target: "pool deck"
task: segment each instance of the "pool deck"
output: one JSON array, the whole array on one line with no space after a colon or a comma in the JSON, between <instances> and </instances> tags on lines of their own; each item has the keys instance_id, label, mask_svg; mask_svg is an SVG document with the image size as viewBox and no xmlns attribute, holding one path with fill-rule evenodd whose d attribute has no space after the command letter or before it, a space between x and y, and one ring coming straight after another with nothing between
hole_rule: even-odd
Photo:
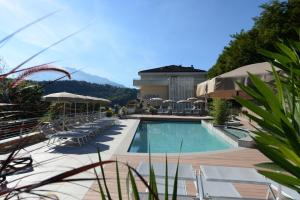
<instances>
[{"instance_id":1,"label":"pool deck","mask_svg":"<svg viewBox=\"0 0 300 200\"><path fill-rule=\"evenodd\" d=\"M130 133L130 128L138 121L134 119L125 119L120 121L120 124L112 127L106 130L101 131L96 137L90 139L89 142L81 146L76 145L74 146L62 146L53 144L47 145L48 141L38 143L27 147L20 151L18 155L20 156L31 156L33 160L34 170L32 172L6 177L9 183L8 187L12 187L25 185L35 183L51 177L68 170L72 169L98 161L97 146L100 150L103 161L110 159L114 154L117 147L121 145L124 138L129 131ZM93 184L94 181L83 181L79 182L67 183L65 182L48 185L41 187L46 192L39 192L48 195L56 195L59 199L66 200L83 199L85 195ZM95 178L94 170L90 170L74 176L71 178ZM0 160L4 160L9 154L0 155ZM29 194L25 194L21 196L29 199L33 199ZM20 182L11 182L20 178Z\"/></svg>"},{"instance_id":2,"label":"pool deck","mask_svg":"<svg viewBox=\"0 0 300 200\"><path fill-rule=\"evenodd\" d=\"M31 155L34 161L34 171L24 174L16 175L8 177L8 180L12 180L22 178L22 181L17 183L19 186L32 183L46 179L66 170L75 168L89 163L98 161L96 147L100 147L101 154L103 160L114 159L121 161L126 162L135 167L139 162L148 160L148 154L122 154L118 153L119 146L126 146L125 144L129 137L138 123L139 119L126 119L120 120L120 124L104 131L95 138L91 140L86 144L80 147L79 146L69 147L50 145L46 145L47 141L27 147L19 153L25 155ZM253 167L255 164L268 161L268 159L258 151L254 149L238 148L232 150L210 153L197 153L181 155L180 162L192 164L195 169L199 169L199 165L204 164L231 166ZM40 189L48 190L45 194L56 194L61 199L67 200L76 199L84 199L93 200L100 199L99 189L96 181L83 181L85 182L65 183L61 183L45 186ZM115 166L114 164L109 164L104 167L109 189L112 195L112 199L118 199ZM241 194L246 196L265 197L266 191L265 186L237 185L238 190ZM126 184L127 168L123 165L119 166L122 187L123 199L127 199ZM93 171L91 170L73 177L74 178L95 178ZM165 162L165 155L152 155L153 162ZM196 192L193 183L188 183L187 191L194 196ZM170 163L176 163L179 155L168 155L168 159ZM138 187L140 191L145 191L144 187L138 180ZM0 155L0 159L4 160L7 155ZM16 186L13 184L9 184L10 187Z\"/></svg>"},{"instance_id":3,"label":"pool deck","mask_svg":"<svg viewBox=\"0 0 300 200\"><path fill-rule=\"evenodd\" d=\"M255 149L243 148L234 148L236 149L206 153L201 153L183 154L180 158L180 163L192 164L194 169L198 170L200 165L218 165L227 166L248 167L252 167L256 164L264 162L269 162L269 159L265 157L262 153ZM235 184L237 189L243 197L259 198L264 199L267 193L267 187L259 185L239 184ZM120 153L117 149L111 158L111 159L123 162L135 167L142 161L148 161L148 154L138 154ZM116 171L115 164L107 164L104 168L108 185L108 188L112 196L112 199L118 199L117 183L116 178ZM121 188L123 196L123 199L127 199L126 181L128 170L126 166L121 164L119 167L121 182ZM95 181L84 197L85 200L95 200L100 198L98 183ZM181 118L194 118L196 117L174 116L170 116L144 115L142 116L134 116L137 118L147 118L152 119L152 117L161 119L168 118L176 119ZM165 162L165 155L159 154L152 154L152 162ZM189 195L195 195L196 193L194 183L190 182L187 182L187 190ZM178 159L178 155L168 154L168 163L176 163ZM146 188L140 181L137 181L139 191L144 192ZM122 142L126 147L128 142L127 139L130 138L132 133L126 133L130 135L126 136ZM200 116L195 118L199 120Z\"/></svg>"},{"instance_id":4,"label":"pool deck","mask_svg":"<svg viewBox=\"0 0 300 200\"><path fill-rule=\"evenodd\" d=\"M180 163L192 164L194 169L199 169L199 166L203 164L210 165L236 166L241 167L254 167L255 164L263 162L270 161L258 151L254 149L241 149L234 151L221 153L217 153L186 155L180 157ZM267 190L266 186L252 185L239 184L235 184L237 189L243 197L263 198L266 196ZM115 165L110 164L104 167L106 177L108 180L108 188L112 195L112 199L118 199L116 176ZM142 155L114 155L111 159L116 159L123 162L128 163L135 168L141 161L148 161L148 156ZM123 198L127 199L126 192L126 183L127 169L125 165L120 165L119 168L120 173ZM84 200L94 200L99 199L99 193L95 191L99 191L98 185L95 181L91 188L85 196ZM190 195L195 195L196 191L193 183L188 183L187 190ZM152 162L165 162L165 156L158 156L152 155ZM168 163L176 163L178 158L177 156L168 156ZM145 191L145 188L140 181L137 181L138 185L139 191Z\"/></svg>"}]
</instances>

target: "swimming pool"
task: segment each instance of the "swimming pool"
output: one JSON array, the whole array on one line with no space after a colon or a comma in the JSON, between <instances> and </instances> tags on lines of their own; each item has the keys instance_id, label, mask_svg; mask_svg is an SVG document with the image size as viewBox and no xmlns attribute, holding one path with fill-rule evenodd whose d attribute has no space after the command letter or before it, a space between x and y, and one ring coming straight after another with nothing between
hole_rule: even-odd
<instances>
[{"instance_id":1,"label":"swimming pool","mask_svg":"<svg viewBox=\"0 0 300 200\"><path fill-rule=\"evenodd\" d=\"M134 137L129 148L128 152L143 153L147 153L151 150L151 153L176 153L180 152L180 148L181 140L183 143L181 152L185 153L192 152L203 152L219 150L223 150L233 148L231 144L227 142L221 137L214 133L209 132L209 130L202 126L201 122L197 122L157 121L141 121L137 129Z\"/></svg>"}]
</instances>

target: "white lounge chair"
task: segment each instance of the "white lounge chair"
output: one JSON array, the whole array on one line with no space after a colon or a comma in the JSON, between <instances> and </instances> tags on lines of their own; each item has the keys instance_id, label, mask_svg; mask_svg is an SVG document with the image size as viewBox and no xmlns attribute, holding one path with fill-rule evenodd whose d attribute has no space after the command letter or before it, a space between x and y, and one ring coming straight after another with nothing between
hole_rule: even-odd
<instances>
[{"instance_id":1,"label":"white lounge chair","mask_svg":"<svg viewBox=\"0 0 300 200\"><path fill-rule=\"evenodd\" d=\"M195 172L192 167L192 165L184 164L179 164L178 169L178 174L177 199L180 200L188 200L195 199L192 197L187 195L186 186L186 182L187 180L196 182L196 176ZM165 173L166 167L165 163L151 163L154 170L155 176L156 178L157 188L160 199L163 199L165 191ZM171 163L169 163L168 166L168 187L169 199L171 199L173 191L173 187L175 175L176 174L177 164ZM144 176L145 177L149 176L149 163L147 162L140 162L140 163L137 168L136 168L140 175ZM147 199L149 194L148 195L148 191L145 192L147 193L139 193L141 199Z\"/></svg>"},{"instance_id":2,"label":"white lounge chair","mask_svg":"<svg viewBox=\"0 0 300 200\"><path fill-rule=\"evenodd\" d=\"M197 180L198 186L199 192L198 190L199 199L202 200L215 200L238 199L242 199L242 197L238 191L235 188L233 184L224 182L208 181L204 178L201 176L199 176Z\"/></svg>"},{"instance_id":3,"label":"white lounge chair","mask_svg":"<svg viewBox=\"0 0 300 200\"><path fill-rule=\"evenodd\" d=\"M193 169L192 165L188 164L179 164L178 169L178 179L181 180L187 180L196 181L196 174L194 170ZM151 163L151 164L153 167L156 177L160 177L161 178L165 177L165 171L166 167L165 163ZM149 163L147 162L140 162L137 168L136 168L139 173L143 176L149 176ZM168 174L169 178L175 178L177 164L173 163L168 163Z\"/></svg>"},{"instance_id":4,"label":"white lounge chair","mask_svg":"<svg viewBox=\"0 0 300 200\"><path fill-rule=\"evenodd\" d=\"M277 191L277 200L284 199L283 197L286 197L290 199L300 200L300 194L297 192L293 190L292 189L282 185L280 185L276 182L270 179L266 179L270 182L271 186L271 188L276 191Z\"/></svg>"},{"instance_id":5,"label":"white lounge chair","mask_svg":"<svg viewBox=\"0 0 300 200\"><path fill-rule=\"evenodd\" d=\"M279 184L265 177L260 174L253 168L232 167L218 166L211 166L203 165L199 167L201 171L206 180L213 182L214 181L222 182L241 183L252 184L267 185L269 188L267 196L271 197L278 200L283 196L294 199L300 199L300 195L295 191L287 187L279 185ZM274 190L278 190L278 195L276 196L274 192Z\"/></svg>"},{"instance_id":6,"label":"white lounge chair","mask_svg":"<svg viewBox=\"0 0 300 200\"><path fill-rule=\"evenodd\" d=\"M177 185L177 199L191 199L191 197L188 197L186 187L186 182L183 180L178 180ZM165 191L165 178L156 178L157 190L159 196L164 197ZM171 199L171 195L172 197L174 186L173 188L174 183L174 179L171 179L171 177L168 181L168 195ZM140 192L139 194L142 200L148 198L149 194L147 189L146 192ZM162 197L161 199L163 199Z\"/></svg>"}]
</instances>

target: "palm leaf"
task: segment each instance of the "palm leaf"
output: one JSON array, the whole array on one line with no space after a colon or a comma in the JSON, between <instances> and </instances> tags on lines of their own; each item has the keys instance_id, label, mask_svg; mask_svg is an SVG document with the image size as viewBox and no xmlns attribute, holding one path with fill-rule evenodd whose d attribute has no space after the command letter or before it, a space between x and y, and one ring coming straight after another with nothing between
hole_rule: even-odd
<instances>
[{"instance_id":1,"label":"palm leaf","mask_svg":"<svg viewBox=\"0 0 300 200\"><path fill-rule=\"evenodd\" d=\"M121 188L120 179L119 172L118 163L116 160L116 170L117 180L117 184L118 194L119 200L122 200L122 195Z\"/></svg>"},{"instance_id":2,"label":"palm leaf","mask_svg":"<svg viewBox=\"0 0 300 200\"><path fill-rule=\"evenodd\" d=\"M43 16L42 17L35 20L18 29L12 33L8 35L0 40L0 46L1 44L0 48L4 45L3 43L8 41L11 38L18 33L31 26L51 16L57 13L59 11L55 11L53 12L52 12Z\"/></svg>"},{"instance_id":3,"label":"palm leaf","mask_svg":"<svg viewBox=\"0 0 300 200\"><path fill-rule=\"evenodd\" d=\"M139 196L138 190L136 184L136 183L130 168L128 168L130 180L132 189L132 192L135 200L139 200L140 199Z\"/></svg>"},{"instance_id":4,"label":"palm leaf","mask_svg":"<svg viewBox=\"0 0 300 200\"><path fill-rule=\"evenodd\" d=\"M95 169L94 168L94 173L97 179L98 186L100 191L101 197L103 200L105 200L106 199L102 186L99 178L97 173Z\"/></svg>"},{"instance_id":5,"label":"palm leaf","mask_svg":"<svg viewBox=\"0 0 300 200\"><path fill-rule=\"evenodd\" d=\"M110 194L106 181L106 179L103 166L101 164L100 167L101 171L104 184L105 190L106 190L106 194L109 200L110 200L112 199L110 195ZM102 162L101 157L100 150L98 146L97 149L99 162Z\"/></svg>"},{"instance_id":6,"label":"palm leaf","mask_svg":"<svg viewBox=\"0 0 300 200\"><path fill-rule=\"evenodd\" d=\"M69 72L63 69L57 67L46 65L42 65L44 66L39 66L31 68L25 71L21 74L12 82L10 86L13 88L14 88L24 81L26 77L30 76L30 75L46 71L50 71L59 72L65 74L70 80L71 78L71 76Z\"/></svg>"}]
</instances>

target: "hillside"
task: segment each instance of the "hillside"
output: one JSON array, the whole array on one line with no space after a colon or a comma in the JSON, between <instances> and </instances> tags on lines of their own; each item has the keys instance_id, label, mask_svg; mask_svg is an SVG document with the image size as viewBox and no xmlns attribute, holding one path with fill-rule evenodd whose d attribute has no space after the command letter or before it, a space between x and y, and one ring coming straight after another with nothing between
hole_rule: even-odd
<instances>
[{"instance_id":1,"label":"hillside","mask_svg":"<svg viewBox=\"0 0 300 200\"><path fill-rule=\"evenodd\" d=\"M104 98L108 99L112 101L112 105L117 104L121 105L125 105L129 100L136 99L137 95L137 90L135 89L129 88L125 88L117 87L109 85L102 85L94 83L90 83L85 81L77 81L71 80L73 81L55 81L57 82L41 81L37 83L42 86L45 95L48 94L58 92L68 92L82 95L86 95Z\"/></svg>"},{"instance_id":2,"label":"hillside","mask_svg":"<svg viewBox=\"0 0 300 200\"><path fill-rule=\"evenodd\" d=\"M118 83L112 81L104 77L103 77L96 75L91 74L84 71L73 68L66 67L65 69L69 72L72 73L72 80L81 81L85 81L90 83L94 83L104 85L110 85L118 87L124 87L124 86ZM31 76L30 79L30 80L37 81L49 81L54 80L60 77L61 75L54 72L45 72L43 73L37 73ZM67 80L66 77L65 79L61 79L63 80Z\"/></svg>"}]
</instances>

